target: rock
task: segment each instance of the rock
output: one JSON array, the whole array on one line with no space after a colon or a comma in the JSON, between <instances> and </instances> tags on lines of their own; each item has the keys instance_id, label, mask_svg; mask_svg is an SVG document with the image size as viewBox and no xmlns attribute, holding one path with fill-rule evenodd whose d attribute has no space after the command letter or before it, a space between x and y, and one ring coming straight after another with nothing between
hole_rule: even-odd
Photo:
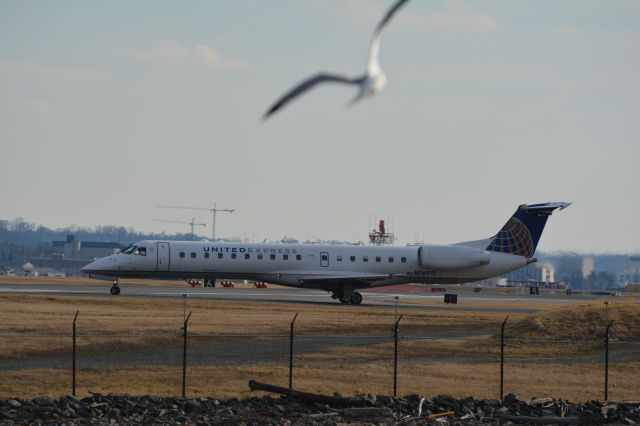
<instances>
[{"instance_id":1,"label":"rock","mask_svg":"<svg viewBox=\"0 0 640 426\"><path fill-rule=\"evenodd\" d=\"M41 396L32 399L32 403L38 406L52 406L54 405L54 401L50 398L46 396Z\"/></svg>"},{"instance_id":2,"label":"rock","mask_svg":"<svg viewBox=\"0 0 640 426\"><path fill-rule=\"evenodd\" d=\"M13 408L18 408L22 406L22 404L18 401L15 399L8 399L6 402L8 403L6 404Z\"/></svg>"},{"instance_id":3,"label":"rock","mask_svg":"<svg viewBox=\"0 0 640 426\"><path fill-rule=\"evenodd\" d=\"M531 405L538 405L547 404L554 401L553 400L553 399L548 397L546 398L535 398L531 400L528 404Z\"/></svg>"},{"instance_id":4,"label":"rock","mask_svg":"<svg viewBox=\"0 0 640 426\"><path fill-rule=\"evenodd\" d=\"M12 420L16 418L16 415L14 411L2 411L4 412L0 412L0 419Z\"/></svg>"},{"instance_id":5,"label":"rock","mask_svg":"<svg viewBox=\"0 0 640 426\"><path fill-rule=\"evenodd\" d=\"M506 395L503 400L503 404L508 405L514 404L514 403L518 402L518 399L516 394L510 393Z\"/></svg>"},{"instance_id":6,"label":"rock","mask_svg":"<svg viewBox=\"0 0 640 426\"><path fill-rule=\"evenodd\" d=\"M376 395L375 399L379 404L387 406L392 404L392 398L388 396L384 395Z\"/></svg>"},{"instance_id":7,"label":"rock","mask_svg":"<svg viewBox=\"0 0 640 426\"><path fill-rule=\"evenodd\" d=\"M234 398L225 401L212 398L162 398L151 396L133 397L95 394L80 400L65 396L56 401L48 397L38 397L31 400L8 399L0 401L0 424L58 424L72 426L82 424L106 425L135 424L253 425L258 424L301 426L324 426L347 423L386 425L397 424L411 426L456 424L493 425L520 423L525 419L537 422L547 419L563 424L580 422L584 424L640 424L640 402L628 402L622 403L594 401L578 404L547 398L538 398L529 402L520 401L512 394L502 402L495 400L478 400L472 397L457 399L447 395L442 395L423 402L422 417L417 417L417 407L421 397L414 394L400 399L378 394L374 407L332 407L326 404L299 401L291 397L252 397L241 400ZM375 400L369 395L362 395L352 400Z\"/></svg>"},{"instance_id":8,"label":"rock","mask_svg":"<svg viewBox=\"0 0 640 426\"><path fill-rule=\"evenodd\" d=\"M202 405L200 402L194 399L189 399L191 400L187 400L184 404L185 411L189 412L192 411L199 409Z\"/></svg>"},{"instance_id":9,"label":"rock","mask_svg":"<svg viewBox=\"0 0 640 426\"><path fill-rule=\"evenodd\" d=\"M388 418L393 417L393 412L390 408L386 407L359 407L357 408L350 408L342 410L341 414L346 418L377 418L375 419L384 418Z\"/></svg>"}]
</instances>

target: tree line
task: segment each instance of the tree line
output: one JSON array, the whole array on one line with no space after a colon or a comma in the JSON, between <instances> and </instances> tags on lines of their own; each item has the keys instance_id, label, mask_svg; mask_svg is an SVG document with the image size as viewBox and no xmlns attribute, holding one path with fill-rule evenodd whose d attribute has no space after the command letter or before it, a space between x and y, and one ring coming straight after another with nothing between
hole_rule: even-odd
<instances>
[{"instance_id":1,"label":"tree line","mask_svg":"<svg viewBox=\"0 0 640 426\"><path fill-rule=\"evenodd\" d=\"M146 239L181 240L189 240L193 241L202 239L202 237L189 233L180 234L148 233L139 232L132 228L111 225L99 226L92 228L72 226L54 229L28 222L21 218L17 218L13 220L0 220L0 243L6 243L18 245L36 245L44 243L50 243L57 240L65 240L67 235L74 235L82 241L115 242L124 244Z\"/></svg>"}]
</instances>

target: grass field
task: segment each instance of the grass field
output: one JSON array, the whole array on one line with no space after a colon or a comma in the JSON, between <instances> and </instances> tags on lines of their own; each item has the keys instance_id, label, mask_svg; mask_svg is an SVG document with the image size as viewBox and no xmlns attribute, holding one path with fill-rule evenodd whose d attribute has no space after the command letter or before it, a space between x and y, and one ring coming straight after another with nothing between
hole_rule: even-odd
<instances>
[{"instance_id":1,"label":"grass field","mask_svg":"<svg viewBox=\"0 0 640 426\"><path fill-rule=\"evenodd\" d=\"M90 392L172 395L179 394L181 385L181 367L157 356L165 350L180 351L184 308L183 299L98 296L0 295L0 397L68 394L70 390L70 334L73 317L78 310L79 360L78 395ZM287 385L287 350L273 362L261 362L255 355L275 341L287 348L290 321L297 312L296 334L299 338L294 373L294 386L305 390L328 393L391 393L393 344L391 338L395 309L382 307L188 299L185 310L193 313L190 321L191 349L201 348L200 361L189 366L187 383L189 395L210 395L222 398L249 394L247 382L251 379ZM603 301L555 303L523 300L516 305L536 309L536 313L510 312L507 329L508 340L505 391L517 393L520 397L549 396L585 400L602 397L602 334L605 324ZM432 309L425 307L400 307L398 312L404 315L400 325L401 336L432 336L400 340L399 393L440 394L497 398L499 371L499 330L506 313L480 310ZM615 352L624 343L624 356L611 364L610 393L613 398L640 399L640 348L626 343L640 341L640 300L615 299L609 305L608 318L614 320ZM224 351L231 343L252 353L252 362L216 360L213 349ZM133 350L142 355L135 365L120 364L88 365L90 357L118 357ZM345 336L358 335L365 343L329 343L311 347L312 336ZM503 301L475 300L468 306L506 307ZM366 336L390 336L387 340L366 342ZM561 343L530 342L536 339L575 342ZM37 360L49 360L60 365L44 366ZM28 368L20 367L21 360L35 363ZM213 354L207 358L209 347Z\"/></svg>"},{"instance_id":2,"label":"grass field","mask_svg":"<svg viewBox=\"0 0 640 426\"><path fill-rule=\"evenodd\" d=\"M399 363L398 392L401 396L413 393L429 396L448 394L456 397L499 398L499 366L494 363L477 363L461 366L456 363L439 362L424 364ZM590 364L574 364L569 367L563 364L545 364L543 369L536 369L524 364L508 365L505 374L505 392L515 393L522 399L548 396L576 401L603 399L602 370ZM368 364L311 364L294 367L294 388L314 392L332 394L337 390L343 395L366 394L392 394L392 363ZM159 366L115 369L107 366L103 368L79 369L77 373L77 393L81 396L93 392L136 395L147 394L171 396L180 394L182 370L178 367ZM189 367L187 371L187 391L189 396L210 396L224 398L249 396L248 381L253 379L287 387L288 370L286 365L255 365ZM71 371L67 369L30 369L32 370L3 372L3 378L0 382L0 397L32 397L36 395L61 396L71 394ZM614 400L638 400L637 380L636 364L615 364L610 367L610 398Z\"/></svg>"}]
</instances>

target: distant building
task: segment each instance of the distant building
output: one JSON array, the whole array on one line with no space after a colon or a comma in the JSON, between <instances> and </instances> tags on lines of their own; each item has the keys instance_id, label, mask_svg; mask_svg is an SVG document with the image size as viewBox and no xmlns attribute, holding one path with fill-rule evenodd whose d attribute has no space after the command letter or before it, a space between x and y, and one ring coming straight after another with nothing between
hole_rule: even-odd
<instances>
[{"instance_id":1,"label":"distant building","mask_svg":"<svg viewBox=\"0 0 640 426\"><path fill-rule=\"evenodd\" d=\"M533 263L528 265L510 272L502 276L503 277L507 278L508 281L512 282L521 283L529 281L536 281L536 282L540 280L540 273L538 264Z\"/></svg>"},{"instance_id":2,"label":"distant building","mask_svg":"<svg viewBox=\"0 0 640 426\"><path fill-rule=\"evenodd\" d=\"M581 271L583 279L587 279L593 273L594 269L594 257L592 256L584 256L582 259L582 266Z\"/></svg>"},{"instance_id":3,"label":"distant building","mask_svg":"<svg viewBox=\"0 0 640 426\"><path fill-rule=\"evenodd\" d=\"M640 283L640 256L625 256L625 264L624 273L620 274L618 279L621 284L636 283Z\"/></svg>"},{"instance_id":4,"label":"distant building","mask_svg":"<svg viewBox=\"0 0 640 426\"><path fill-rule=\"evenodd\" d=\"M110 242L83 242L75 237L75 235L67 235L66 241L53 241L52 245L53 251L53 258L57 258L79 260L92 260L113 254L123 248L123 244Z\"/></svg>"},{"instance_id":5,"label":"distant building","mask_svg":"<svg viewBox=\"0 0 640 426\"><path fill-rule=\"evenodd\" d=\"M53 268L45 267L38 267L34 266L31 262L26 262L22 267L22 274L20 275L27 276L31 276L38 277L36 276L55 277L64 277L65 273Z\"/></svg>"},{"instance_id":6,"label":"distant building","mask_svg":"<svg viewBox=\"0 0 640 426\"><path fill-rule=\"evenodd\" d=\"M393 233L386 231L385 224L385 220L379 220L379 229L377 230L373 229L369 234L369 240L370 244L375 245L389 245L394 243L396 239Z\"/></svg>"},{"instance_id":7,"label":"distant building","mask_svg":"<svg viewBox=\"0 0 640 426\"><path fill-rule=\"evenodd\" d=\"M552 264L548 263L545 263L540 266L540 281L543 282L548 283L555 282L555 268Z\"/></svg>"},{"instance_id":8,"label":"distant building","mask_svg":"<svg viewBox=\"0 0 640 426\"><path fill-rule=\"evenodd\" d=\"M34 257L30 261L38 271L47 269L51 269L50 273L54 274L53 270L60 271L66 275L81 275L80 269L87 264L95 259L108 256L115 253L124 247L123 244L111 242L92 242L82 241L78 239L73 235L67 235L66 241L52 241L52 254L50 258Z\"/></svg>"}]
</instances>

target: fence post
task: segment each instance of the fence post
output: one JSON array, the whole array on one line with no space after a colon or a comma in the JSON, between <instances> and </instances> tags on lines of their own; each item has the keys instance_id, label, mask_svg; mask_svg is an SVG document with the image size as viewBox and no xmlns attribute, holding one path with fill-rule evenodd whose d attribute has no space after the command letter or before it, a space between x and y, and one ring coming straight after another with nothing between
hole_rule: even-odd
<instances>
[{"instance_id":1,"label":"fence post","mask_svg":"<svg viewBox=\"0 0 640 426\"><path fill-rule=\"evenodd\" d=\"M393 384L393 396L396 397L397 395L397 372L398 350L398 345L399 323L404 315L400 315L400 316L395 323L394 332L394 361Z\"/></svg>"},{"instance_id":2,"label":"fence post","mask_svg":"<svg viewBox=\"0 0 640 426\"><path fill-rule=\"evenodd\" d=\"M191 311L188 316L184 319L183 328L183 360L182 383L182 398L186 397L186 379L187 357L187 348L188 326L188 322L192 313Z\"/></svg>"},{"instance_id":3,"label":"fence post","mask_svg":"<svg viewBox=\"0 0 640 426\"><path fill-rule=\"evenodd\" d=\"M292 389L292 381L293 361L293 353L294 331L294 324L298 315L298 313L296 313L290 325L290 337L289 370L289 389Z\"/></svg>"},{"instance_id":4,"label":"fence post","mask_svg":"<svg viewBox=\"0 0 640 426\"><path fill-rule=\"evenodd\" d=\"M605 371L604 394L604 401L608 401L608 380L609 358L609 331L614 321L612 319L606 328L605 337Z\"/></svg>"},{"instance_id":5,"label":"fence post","mask_svg":"<svg viewBox=\"0 0 640 426\"><path fill-rule=\"evenodd\" d=\"M74 318L73 322L72 331L72 396L76 397L76 322L79 312L77 311Z\"/></svg>"},{"instance_id":6,"label":"fence post","mask_svg":"<svg viewBox=\"0 0 640 426\"><path fill-rule=\"evenodd\" d=\"M500 344L501 348L500 361L500 400L503 401L504 385L504 347L505 327L509 316L507 316L503 322L501 328L501 340Z\"/></svg>"}]
</instances>

